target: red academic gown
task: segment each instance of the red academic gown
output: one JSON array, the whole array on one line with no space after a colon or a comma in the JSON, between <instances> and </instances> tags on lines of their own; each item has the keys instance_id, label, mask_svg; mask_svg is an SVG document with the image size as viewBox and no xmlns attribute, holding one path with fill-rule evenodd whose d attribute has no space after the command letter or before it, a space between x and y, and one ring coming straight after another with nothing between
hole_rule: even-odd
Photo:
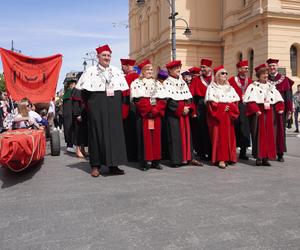
<instances>
[{"instance_id":1,"label":"red academic gown","mask_svg":"<svg viewBox=\"0 0 300 250\"><path fill-rule=\"evenodd\" d=\"M211 102L207 102L207 118L209 130L212 146L212 163L217 163L221 161L225 161L236 162L236 143L234 127L234 120L238 118L239 115L239 111L237 103L220 103L209 101ZM230 107L228 112L225 111L226 104Z\"/></svg>"},{"instance_id":2,"label":"red academic gown","mask_svg":"<svg viewBox=\"0 0 300 250\"><path fill-rule=\"evenodd\" d=\"M261 159L265 158L270 159L276 159L276 149L274 133L274 110L277 114L277 111L284 110L284 106L283 102L279 102L274 105L270 105L270 109L264 109L264 104L258 104L255 102L248 102L246 109L246 115L249 116L250 125L252 137L252 145L253 143L252 153L255 158ZM256 114L259 110L262 114L260 116L256 116Z\"/></svg>"},{"instance_id":3,"label":"red academic gown","mask_svg":"<svg viewBox=\"0 0 300 250\"><path fill-rule=\"evenodd\" d=\"M276 83L276 88L280 93L284 101L284 113L282 114L276 114L276 150L278 155L283 155L284 152L286 152L286 118L287 112L293 112L293 103L292 86L295 82L293 81L287 77L283 76L282 74L278 73L275 77L275 79L272 79L270 75L268 80L273 81L279 81L277 85Z\"/></svg>"},{"instance_id":4,"label":"red academic gown","mask_svg":"<svg viewBox=\"0 0 300 250\"><path fill-rule=\"evenodd\" d=\"M161 118L165 115L166 101L160 99L156 99L156 105L151 105L149 97L143 97L136 100L135 103L137 109L137 113L141 116L142 122L143 145L144 151L144 161L152 161L161 159Z\"/></svg>"}]
</instances>

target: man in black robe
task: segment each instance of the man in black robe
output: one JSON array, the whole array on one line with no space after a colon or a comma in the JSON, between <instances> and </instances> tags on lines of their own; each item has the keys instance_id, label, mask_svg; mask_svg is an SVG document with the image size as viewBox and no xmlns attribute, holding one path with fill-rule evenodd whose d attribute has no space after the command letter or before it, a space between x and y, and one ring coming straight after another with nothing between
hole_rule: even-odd
<instances>
[{"instance_id":1,"label":"man in black robe","mask_svg":"<svg viewBox=\"0 0 300 250\"><path fill-rule=\"evenodd\" d=\"M76 154L78 158L83 158L87 156L87 154L85 151L85 147L89 146L88 145L88 133L87 118L87 114L86 105L83 100L82 97L81 90L74 88L71 99L72 99L73 112L73 116L74 138L74 144L76 147Z\"/></svg>"},{"instance_id":2,"label":"man in black robe","mask_svg":"<svg viewBox=\"0 0 300 250\"><path fill-rule=\"evenodd\" d=\"M236 66L238 70L237 76L232 77L228 79L230 84L235 90L239 96L240 100L238 105L240 113L239 117L235 121L236 144L240 149L239 159L244 160L249 160L249 157L246 155L247 149L250 145L250 130L248 118L246 115L246 106L243 102L243 98L248 85L252 83L252 79L247 76L249 68L247 59L237 63Z\"/></svg>"},{"instance_id":3,"label":"man in black robe","mask_svg":"<svg viewBox=\"0 0 300 250\"><path fill-rule=\"evenodd\" d=\"M66 81L63 99L63 118L64 136L67 147L66 151L70 153L75 153L75 149L73 148L74 138L73 116L72 107L72 99L71 99L74 88L76 84L76 79L70 79Z\"/></svg>"},{"instance_id":4,"label":"man in black robe","mask_svg":"<svg viewBox=\"0 0 300 250\"><path fill-rule=\"evenodd\" d=\"M138 161L137 154L138 156L137 138L137 134L136 121L137 117L135 107L130 101L130 89L123 92L123 100L122 109L123 123L125 138L127 155L128 161L136 162ZM129 88L132 82L140 76L133 69L136 61L132 59L120 59L121 61L122 69Z\"/></svg>"},{"instance_id":5,"label":"man in black robe","mask_svg":"<svg viewBox=\"0 0 300 250\"><path fill-rule=\"evenodd\" d=\"M94 177L98 177L100 173L100 169L101 165L105 165L109 168L110 174L117 175L124 174L124 170L117 167L127 162L126 150L122 118L122 91L127 90L128 86L122 72L117 68L110 65L112 51L107 44L96 49L99 62L96 66L92 66L86 70L79 80L79 81L76 87L79 89L83 89L83 98L87 104L88 114L88 132L89 150L91 170L91 175Z\"/></svg>"}]
</instances>

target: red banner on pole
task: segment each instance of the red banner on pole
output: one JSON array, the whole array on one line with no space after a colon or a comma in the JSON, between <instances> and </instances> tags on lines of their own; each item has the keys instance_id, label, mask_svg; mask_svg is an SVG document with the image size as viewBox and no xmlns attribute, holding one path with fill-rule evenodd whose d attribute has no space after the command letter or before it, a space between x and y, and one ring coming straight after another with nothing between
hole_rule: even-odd
<instances>
[{"instance_id":1,"label":"red banner on pole","mask_svg":"<svg viewBox=\"0 0 300 250\"><path fill-rule=\"evenodd\" d=\"M58 54L53 56L42 58L32 58L6 49L0 48L0 52L2 60L7 91L15 101L19 101L26 96L32 103L43 102L50 102L55 95L56 88L60 70L62 63L62 55Z\"/></svg>"}]
</instances>

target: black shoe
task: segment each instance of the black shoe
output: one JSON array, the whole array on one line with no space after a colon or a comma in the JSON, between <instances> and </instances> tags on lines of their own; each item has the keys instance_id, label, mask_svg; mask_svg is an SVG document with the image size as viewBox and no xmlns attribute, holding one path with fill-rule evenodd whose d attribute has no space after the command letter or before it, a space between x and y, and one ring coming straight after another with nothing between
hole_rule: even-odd
<instances>
[{"instance_id":1,"label":"black shoe","mask_svg":"<svg viewBox=\"0 0 300 250\"><path fill-rule=\"evenodd\" d=\"M266 159L263 159L262 162L262 166L271 166L270 162Z\"/></svg>"},{"instance_id":2,"label":"black shoe","mask_svg":"<svg viewBox=\"0 0 300 250\"><path fill-rule=\"evenodd\" d=\"M179 168L181 166L178 164L173 164L169 167L175 168Z\"/></svg>"},{"instance_id":3,"label":"black shoe","mask_svg":"<svg viewBox=\"0 0 300 250\"><path fill-rule=\"evenodd\" d=\"M278 156L277 159L278 162L284 162L284 160L283 156Z\"/></svg>"},{"instance_id":4,"label":"black shoe","mask_svg":"<svg viewBox=\"0 0 300 250\"><path fill-rule=\"evenodd\" d=\"M293 132L295 133L299 133L299 130L297 129Z\"/></svg>"},{"instance_id":5,"label":"black shoe","mask_svg":"<svg viewBox=\"0 0 300 250\"><path fill-rule=\"evenodd\" d=\"M140 163L140 170L144 171L148 171L149 170L149 166L148 166L147 162L143 161L141 162Z\"/></svg>"},{"instance_id":6,"label":"black shoe","mask_svg":"<svg viewBox=\"0 0 300 250\"><path fill-rule=\"evenodd\" d=\"M119 166L111 166L113 167L109 167L109 173L112 175L124 175L125 173L125 171L119 168L117 167Z\"/></svg>"},{"instance_id":7,"label":"black shoe","mask_svg":"<svg viewBox=\"0 0 300 250\"><path fill-rule=\"evenodd\" d=\"M262 160L258 159L256 159L256 166L262 166Z\"/></svg>"},{"instance_id":8,"label":"black shoe","mask_svg":"<svg viewBox=\"0 0 300 250\"><path fill-rule=\"evenodd\" d=\"M249 157L245 155L241 155L240 153L239 158L239 159L244 160L249 160Z\"/></svg>"},{"instance_id":9,"label":"black shoe","mask_svg":"<svg viewBox=\"0 0 300 250\"><path fill-rule=\"evenodd\" d=\"M151 169L152 168L159 170L162 170L163 168L161 164L159 162L153 161L151 165Z\"/></svg>"}]
</instances>

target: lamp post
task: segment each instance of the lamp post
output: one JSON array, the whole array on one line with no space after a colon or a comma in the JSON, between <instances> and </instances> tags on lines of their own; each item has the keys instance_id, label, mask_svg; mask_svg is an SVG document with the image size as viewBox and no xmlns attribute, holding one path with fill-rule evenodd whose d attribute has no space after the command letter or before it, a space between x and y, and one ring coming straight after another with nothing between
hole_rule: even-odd
<instances>
[{"instance_id":1,"label":"lamp post","mask_svg":"<svg viewBox=\"0 0 300 250\"><path fill-rule=\"evenodd\" d=\"M186 26L186 28L183 34L188 37L192 35L191 29L189 27L188 23L185 19L181 18L176 18L176 17L178 14L175 9L175 0L166 0L170 6L171 10L171 14L169 18L171 21L171 35L172 53L172 60L176 60L176 21L178 21L180 20L185 22ZM145 4L145 0L136 0L137 4L140 6L144 4Z\"/></svg>"},{"instance_id":2,"label":"lamp post","mask_svg":"<svg viewBox=\"0 0 300 250\"><path fill-rule=\"evenodd\" d=\"M92 66L94 66L95 62L97 63L97 57L96 52L92 51L87 53L86 53L84 58L83 56L84 62L83 61L84 70L86 70L87 65L87 61L91 61L92 62Z\"/></svg>"},{"instance_id":3,"label":"lamp post","mask_svg":"<svg viewBox=\"0 0 300 250\"><path fill-rule=\"evenodd\" d=\"M12 39L11 44L11 51L19 53L21 53L21 50L15 49L14 46L14 42Z\"/></svg>"}]
</instances>

